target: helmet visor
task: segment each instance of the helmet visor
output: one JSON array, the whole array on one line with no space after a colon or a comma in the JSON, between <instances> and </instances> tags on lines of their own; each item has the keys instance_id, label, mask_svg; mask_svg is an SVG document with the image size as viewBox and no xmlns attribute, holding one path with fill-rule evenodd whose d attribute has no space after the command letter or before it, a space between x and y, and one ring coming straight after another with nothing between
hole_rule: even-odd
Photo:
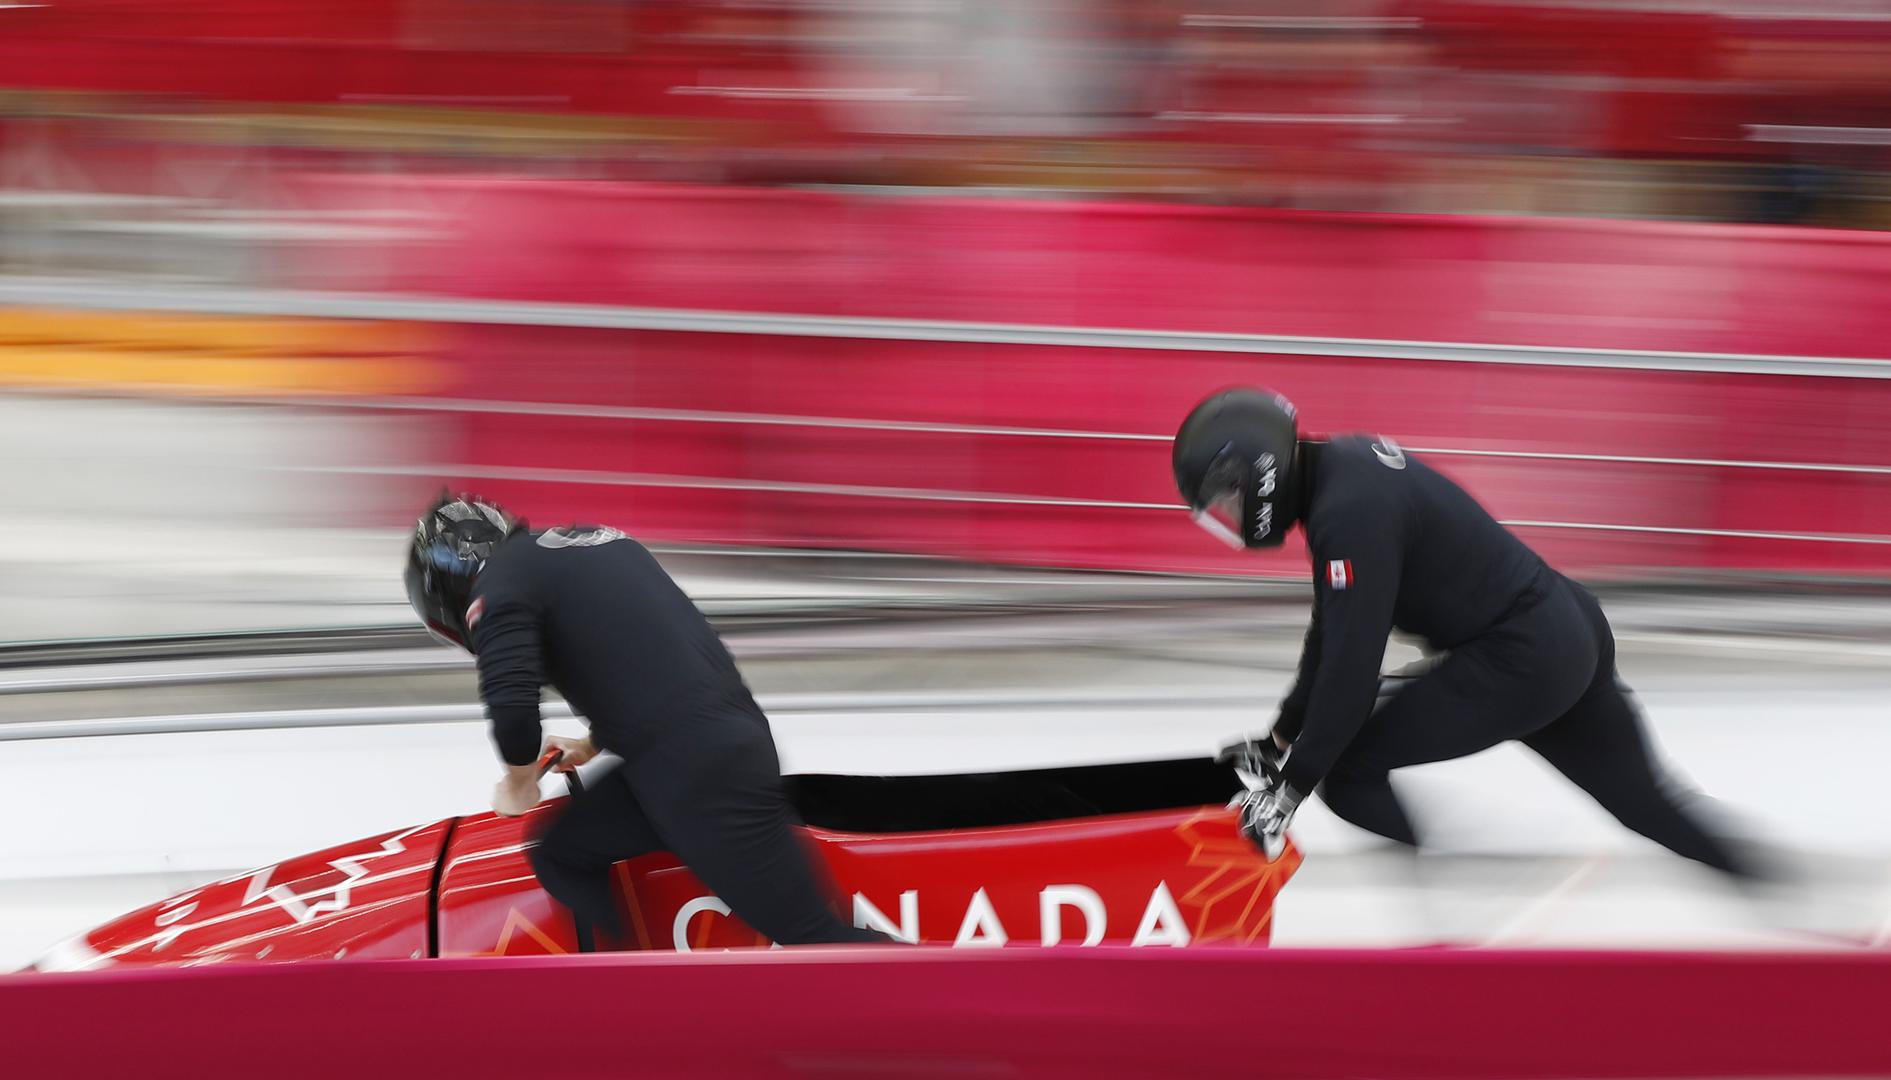
<instances>
[{"instance_id":1,"label":"helmet visor","mask_svg":"<svg viewBox=\"0 0 1891 1080\"><path fill-rule=\"evenodd\" d=\"M1232 548L1242 550L1246 546L1242 538L1240 492L1230 489L1215 497L1204 506L1194 511L1192 517L1197 525Z\"/></svg>"},{"instance_id":2,"label":"helmet visor","mask_svg":"<svg viewBox=\"0 0 1891 1080\"><path fill-rule=\"evenodd\" d=\"M1234 445L1231 441L1221 449L1206 471L1192 501L1193 519L1196 524L1224 543L1238 550L1244 548L1240 493L1244 471Z\"/></svg>"}]
</instances>

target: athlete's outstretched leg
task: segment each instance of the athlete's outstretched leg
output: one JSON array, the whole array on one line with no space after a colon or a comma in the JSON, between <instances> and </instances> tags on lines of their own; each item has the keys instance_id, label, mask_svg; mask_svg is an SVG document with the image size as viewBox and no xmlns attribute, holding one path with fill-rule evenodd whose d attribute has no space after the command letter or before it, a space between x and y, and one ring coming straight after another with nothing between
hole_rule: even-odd
<instances>
[{"instance_id":1,"label":"athlete's outstretched leg","mask_svg":"<svg viewBox=\"0 0 1891 1080\"><path fill-rule=\"evenodd\" d=\"M1571 582L1567 589L1584 614L1598 657L1595 679L1581 698L1561 718L1521 740L1627 827L1677 854L1739 878L1754 879L1772 876L1758 861L1736 852L1732 843L1704 827L1688 803L1702 801L1700 796L1683 788L1658 764L1641 716L1615 672L1616 646L1611 626L1592 593Z\"/></svg>"},{"instance_id":2,"label":"athlete's outstretched leg","mask_svg":"<svg viewBox=\"0 0 1891 1080\"><path fill-rule=\"evenodd\" d=\"M1732 845L1703 826L1687 804L1700 798L1667 775L1655 758L1639 714L1623 689L1611 680L1595 689L1559 720L1522 741L1596 801L1626 827L1677 854L1737 877L1761 877L1761 869L1734 852Z\"/></svg>"},{"instance_id":3,"label":"athlete's outstretched leg","mask_svg":"<svg viewBox=\"0 0 1891 1080\"><path fill-rule=\"evenodd\" d=\"M1418 834L1391 785L1389 773L1399 768L1466 757L1537 729L1566 710L1592 680L1596 656L1592 648L1553 648L1550 643L1566 638L1565 627L1582 625L1579 614L1567 596L1553 593L1529 612L1458 649L1432 669L1410 681L1372 715L1326 777L1321 792L1324 801L1343 820L1381 836L1416 846Z\"/></svg>"}]
</instances>

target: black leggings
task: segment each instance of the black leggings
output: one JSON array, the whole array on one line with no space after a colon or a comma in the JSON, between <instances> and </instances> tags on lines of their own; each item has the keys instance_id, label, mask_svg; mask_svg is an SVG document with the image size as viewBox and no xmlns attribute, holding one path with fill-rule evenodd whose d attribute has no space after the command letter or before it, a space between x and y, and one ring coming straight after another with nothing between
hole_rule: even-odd
<instances>
[{"instance_id":1,"label":"black leggings","mask_svg":"<svg viewBox=\"0 0 1891 1080\"><path fill-rule=\"evenodd\" d=\"M791 811L782 787L777 756L764 719L717 719L691 731L665 737L593 780L547 828L528 855L542 886L580 920L610 935L623 934L610 883L610 869L617 862L655 851L673 852L734 914L771 941L783 945L888 941L883 935L850 926L829 906L825 879L791 827Z\"/></svg>"},{"instance_id":2,"label":"black leggings","mask_svg":"<svg viewBox=\"0 0 1891 1080\"><path fill-rule=\"evenodd\" d=\"M1415 846L1419 838L1389 782L1390 770L1463 757L1506 741L1520 740L1631 830L1683 856L1729 874L1751 877L1759 871L1737 858L1725 840L1706 830L1685 804L1694 796L1680 789L1656 763L1637 710L1615 674L1615 639L1598 602L1585 588L1556 575L1531 607L1452 653L1398 692L1371 717L1328 775L1320 794L1338 817L1381 836Z\"/></svg>"}]
</instances>

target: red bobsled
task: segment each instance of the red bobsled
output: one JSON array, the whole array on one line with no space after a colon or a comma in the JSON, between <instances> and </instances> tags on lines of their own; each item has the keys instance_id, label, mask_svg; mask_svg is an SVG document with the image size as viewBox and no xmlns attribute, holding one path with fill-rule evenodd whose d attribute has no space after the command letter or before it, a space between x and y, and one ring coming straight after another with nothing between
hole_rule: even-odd
<instances>
[{"instance_id":1,"label":"red bobsled","mask_svg":"<svg viewBox=\"0 0 1891 1080\"><path fill-rule=\"evenodd\" d=\"M1240 832L1226 801L1242 787L1228 766L1201 759L946 776L890 777L807 775L787 777L789 793L806 825L799 831L825 864L852 920L912 941L971 946L1017 944L1264 945L1269 937L1275 897L1301 861L1293 847L1270 864ZM533 834L563 802L555 798L519 819L480 814L421 825L274 864L166 899L60 944L33 965L41 971L110 966L550 954L578 951L581 934L568 913L539 889L524 854ZM627 932L624 940L597 940L597 949L695 950L768 945L671 857L657 852L616 866L614 874Z\"/></svg>"}]
</instances>

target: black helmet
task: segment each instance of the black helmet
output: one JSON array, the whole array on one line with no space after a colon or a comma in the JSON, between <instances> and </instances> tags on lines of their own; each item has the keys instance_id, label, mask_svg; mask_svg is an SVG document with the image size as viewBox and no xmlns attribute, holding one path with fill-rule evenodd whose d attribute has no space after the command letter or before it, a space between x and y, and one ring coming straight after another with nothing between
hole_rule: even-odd
<instances>
[{"instance_id":1,"label":"black helmet","mask_svg":"<svg viewBox=\"0 0 1891 1080\"><path fill-rule=\"evenodd\" d=\"M1294 406L1270 390L1238 388L1219 392L1199 404L1182 423L1173 442L1173 465L1178 489L1199 525L1235 548L1265 548L1280 545L1300 512L1300 493L1296 491L1298 440Z\"/></svg>"},{"instance_id":2,"label":"black helmet","mask_svg":"<svg viewBox=\"0 0 1891 1080\"><path fill-rule=\"evenodd\" d=\"M408 598L431 634L443 641L472 651L467 615L474 580L500 542L525 525L495 504L469 495L454 496L443 491L432 506L419 519L409 547L405 576Z\"/></svg>"}]
</instances>

